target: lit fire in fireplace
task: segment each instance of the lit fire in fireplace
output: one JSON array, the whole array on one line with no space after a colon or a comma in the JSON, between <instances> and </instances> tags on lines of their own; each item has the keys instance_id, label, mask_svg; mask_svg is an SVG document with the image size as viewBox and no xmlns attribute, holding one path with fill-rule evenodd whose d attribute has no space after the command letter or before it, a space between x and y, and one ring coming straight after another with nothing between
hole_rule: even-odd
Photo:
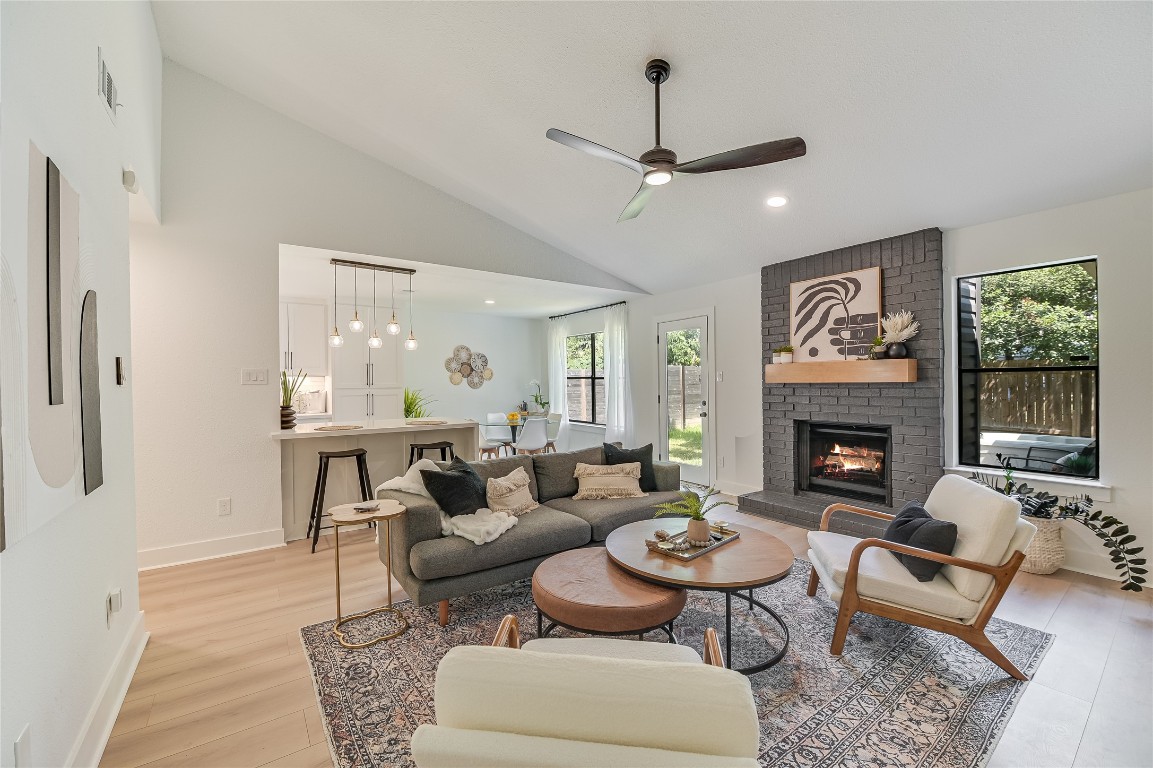
<instances>
[{"instance_id":1,"label":"lit fire in fireplace","mask_svg":"<svg viewBox=\"0 0 1153 768\"><path fill-rule=\"evenodd\" d=\"M826 474L839 471L844 472L881 472L883 468L884 451L863 447L842 447L836 443L823 463Z\"/></svg>"}]
</instances>

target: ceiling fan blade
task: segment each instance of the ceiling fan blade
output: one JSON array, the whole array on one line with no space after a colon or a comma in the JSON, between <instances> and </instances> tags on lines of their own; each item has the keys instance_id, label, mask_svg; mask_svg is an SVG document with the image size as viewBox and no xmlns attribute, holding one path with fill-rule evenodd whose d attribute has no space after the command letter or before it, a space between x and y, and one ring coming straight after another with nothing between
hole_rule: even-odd
<instances>
[{"instance_id":1,"label":"ceiling fan blade","mask_svg":"<svg viewBox=\"0 0 1153 768\"><path fill-rule=\"evenodd\" d=\"M547 130L546 137L552 140L591 155L617 163L643 175L647 169L642 163L616 151L582 138L554 128Z\"/></svg>"},{"instance_id":2,"label":"ceiling fan blade","mask_svg":"<svg viewBox=\"0 0 1153 768\"><path fill-rule=\"evenodd\" d=\"M678 173L703 173L751 167L792 159L806 154L806 143L800 138L795 137L750 146L679 164L672 169Z\"/></svg>"},{"instance_id":3,"label":"ceiling fan blade","mask_svg":"<svg viewBox=\"0 0 1153 768\"><path fill-rule=\"evenodd\" d=\"M622 221L629 220L637 217L643 210L647 202L653 191L653 186L642 182L640 188L627 205L618 219L618 223Z\"/></svg>"}]
</instances>

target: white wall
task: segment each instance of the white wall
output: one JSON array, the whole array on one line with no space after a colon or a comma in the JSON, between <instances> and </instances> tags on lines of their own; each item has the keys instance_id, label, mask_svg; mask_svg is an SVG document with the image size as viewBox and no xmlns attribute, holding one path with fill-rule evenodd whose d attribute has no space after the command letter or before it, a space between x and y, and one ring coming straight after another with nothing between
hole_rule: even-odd
<instances>
[{"instance_id":1,"label":"white wall","mask_svg":"<svg viewBox=\"0 0 1153 768\"><path fill-rule=\"evenodd\" d=\"M268 435L279 427L276 387L240 386L241 368L279 370L277 328L279 243L289 243L629 290L633 287L417 180L322 135L176 64L164 63L164 214L162 226L134 225L132 231L133 347L137 389L135 401L140 548L153 563L174 562L211 552L222 554L274 542L281 528L279 447ZM216 499L232 498L232 516L216 516Z\"/></svg>"},{"instance_id":2,"label":"white wall","mask_svg":"<svg viewBox=\"0 0 1153 768\"><path fill-rule=\"evenodd\" d=\"M29 724L32 762L35 767L96 764L145 639L137 592L131 398L135 384L115 386L112 358L129 356L128 196L121 184L121 167L131 164L140 175L143 194L153 210L159 210L159 144L161 52L148 3L0 3L0 119L4 127L0 142L0 251L3 255L4 349L2 402L7 549L0 556L3 685L0 694L0 766L14 764L13 740ZM27 316L29 141L53 159L80 196L81 285L98 292L104 470L104 484L86 497L76 483L52 490L41 479L30 456L23 416L28 401L21 387L29 351L20 347L27 323L38 321ZM115 126L106 114L97 92L97 46L101 46L120 90L121 111ZM103 603L109 589L123 589L123 609L106 625ZM37 528L27 524L30 510L60 509Z\"/></svg>"},{"instance_id":3,"label":"white wall","mask_svg":"<svg viewBox=\"0 0 1153 768\"><path fill-rule=\"evenodd\" d=\"M531 396L536 390L527 384L532 380L541 380L543 393L547 399L547 364L545 360L542 325L539 320L470 313L453 313L431 309L420 312L415 319L419 345L417 350L404 353L406 387L420 390L435 401L429 408L433 415L483 420L488 412L508 412L525 400L532 406ZM444 363L459 343L487 356L495 376L478 389L471 389L466 382L454 386L449 379Z\"/></svg>"},{"instance_id":4,"label":"white wall","mask_svg":"<svg viewBox=\"0 0 1153 768\"><path fill-rule=\"evenodd\" d=\"M1153 474L1150 447L1153 430L1153 346L1149 340L1153 325L1153 191L1145 190L947 232L944 237L945 293L948 301L954 301L956 277L1096 255L1098 259L1100 362L1100 460L1102 489L1030 480L1031 485L1061 496L1087 491L1102 510L1126 522L1142 546L1153 547ZM1111 577L1114 572L1098 541L1081 525L1064 525L1068 568ZM953 464L956 456L953 378L946 377L946 433ZM955 308L947 304L945 323L947 341L954 336ZM945 370L955 369L955 351L947 344Z\"/></svg>"},{"instance_id":5,"label":"white wall","mask_svg":"<svg viewBox=\"0 0 1153 768\"><path fill-rule=\"evenodd\" d=\"M637 423L637 444L657 443L659 436L659 412L657 396L662 367L657 354L657 321L673 318L681 309L686 317L704 311L711 313L714 369L722 381L714 383L708 411L715 436L714 484L723 492L738 494L762 489L761 359L760 274L711 283L672 293L643 297L629 302L631 379Z\"/></svg>"}]
</instances>

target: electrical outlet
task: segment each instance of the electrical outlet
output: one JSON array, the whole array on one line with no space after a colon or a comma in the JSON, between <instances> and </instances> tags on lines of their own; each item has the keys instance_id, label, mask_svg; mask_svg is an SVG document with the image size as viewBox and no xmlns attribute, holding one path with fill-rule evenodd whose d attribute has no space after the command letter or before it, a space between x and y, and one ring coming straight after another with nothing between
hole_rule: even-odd
<instances>
[{"instance_id":1,"label":"electrical outlet","mask_svg":"<svg viewBox=\"0 0 1153 768\"><path fill-rule=\"evenodd\" d=\"M266 385L268 382L268 369L242 369L242 385Z\"/></svg>"},{"instance_id":2,"label":"electrical outlet","mask_svg":"<svg viewBox=\"0 0 1153 768\"><path fill-rule=\"evenodd\" d=\"M105 600L106 618L106 625L110 627L113 614L117 613L122 609L123 601L122 589L118 589L108 593Z\"/></svg>"},{"instance_id":3,"label":"electrical outlet","mask_svg":"<svg viewBox=\"0 0 1153 768\"><path fill-rule=\"evenodd\" d=\"M15 741L13 746L14 756L14 764L15 768L31 768L32 764L31 751L30 725L25 725L20 734Z\"/></svg>"},{"instance_id":4,"label":"electrical outlet","mask_svg":"<svg viewBox=\"0 0 1153 768\"><path fill-rule=\"evenodd\" d=\"M217 499L217 512L218 516L227 516L231 515L231 498L229 497Z\"/></svg>"}]
</instances>

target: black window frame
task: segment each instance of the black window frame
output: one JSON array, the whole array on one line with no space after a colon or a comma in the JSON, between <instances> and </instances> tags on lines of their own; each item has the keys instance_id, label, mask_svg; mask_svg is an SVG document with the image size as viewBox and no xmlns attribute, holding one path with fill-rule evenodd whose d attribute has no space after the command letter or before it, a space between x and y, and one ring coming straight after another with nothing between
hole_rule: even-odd
<instances>
[{"instance_id":1,"label":"black window frame","mask_svg":"<svg viewBox=\"0 0 1153 768\"><path fill-rule=\"evenodd\" d=\"M956 278L956 372L957 465L983 470L1004 470L1001 464L980 464L980 437L982 433L979 404L975 410L977 422L975 427L966 427L966 400L979 400L983 376L1025 372L1056 372L1093 371L1094 413L1093 439L1096 444L1094 470L1091 474L1064 473L1025 467L1013 467L1013 472L1023 472L1059 478L1085 480L1099 480L1101 476L1100 431L1101 408L1100 389L1100 332L1098 319L1095 360L1091 363L1075 365L1042 365L1030 367L1008 368L985 367L977 356L978 367L966 367L962 363L966 356L963 348L967 340L963 337L966 330L972 331L975 327L965 319L966 313L973 314L971 303L974 298L964 295L967 282L991 276L1020 273L1053 267L1094 263L1094 279L1097 286L1097 311L1099 319L1100 305L1098 258L1092 257L1070 261L999 270ZM975 445L965 446L974 432L976 437ZM966 376L973 376L974 385L966 384ZM975 453L976 461L967 459Z\"/></svg>"},{"instance_id":2,"label":"black window frame","mask_svg":"<svg viewBox=\"0 0 1153 768\"><path fill-rule=\"evenodd\" d=\"M590 381L591 399L590 412L595 420L589 421L569 418L569 423L585 424L597 426L606 426L607 422L595 422L597 411L597 402L596 385L597 381L604 381L603 371L598 375L596 352L596 336L600 335L602 339L602 355L603 353L603 330L574 334L566 337L566 357L565 362L566 376L565 399L564 407L565 413L569 414L569 405L567 399L569 381ZM568 339L588 337L590 344L590 376L574 376L568 375L568 362L567 357Z\"/></svg>"}]
</instances>

